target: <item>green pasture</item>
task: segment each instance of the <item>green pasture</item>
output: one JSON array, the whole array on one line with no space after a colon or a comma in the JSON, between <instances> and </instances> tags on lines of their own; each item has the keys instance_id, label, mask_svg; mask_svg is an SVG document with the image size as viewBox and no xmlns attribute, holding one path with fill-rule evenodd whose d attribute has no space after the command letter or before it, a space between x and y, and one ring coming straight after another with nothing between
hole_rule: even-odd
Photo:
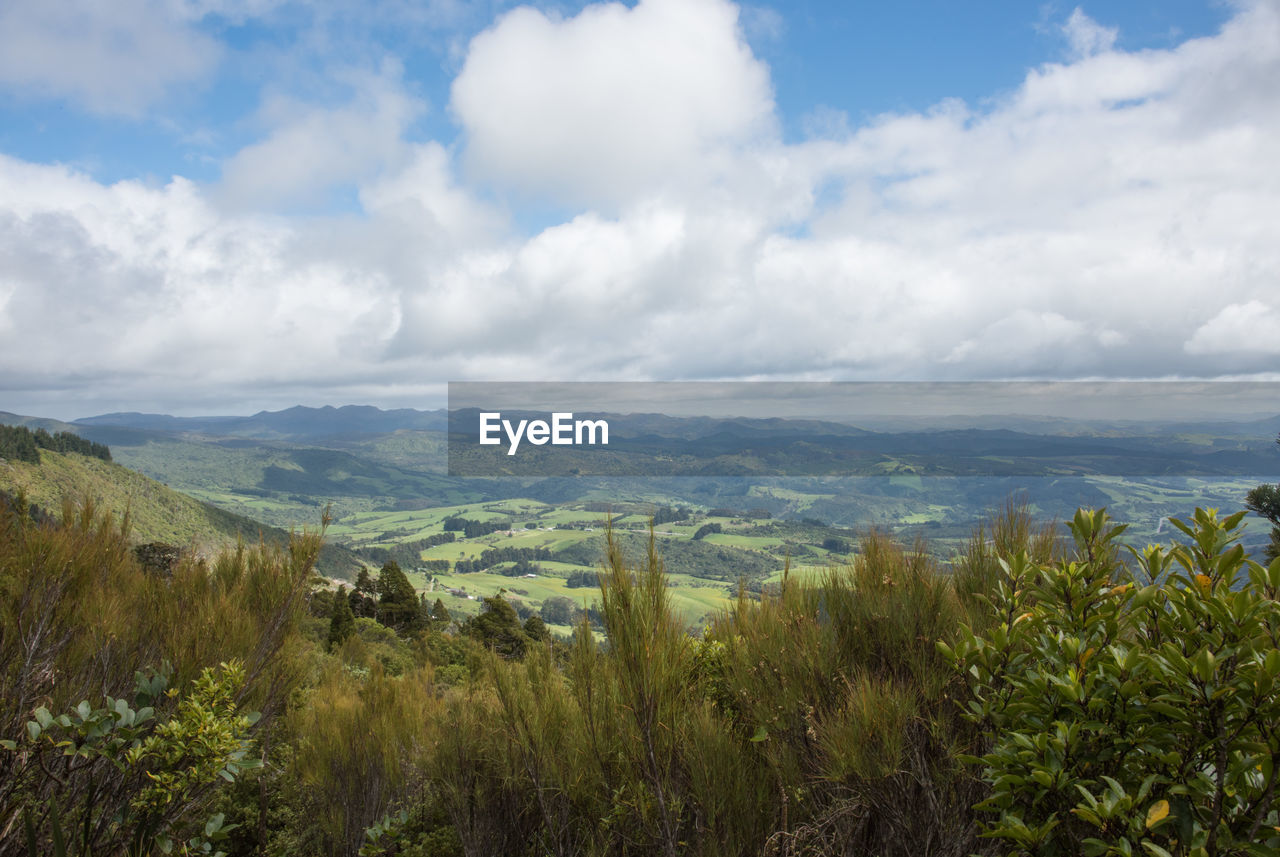
<instances>
[{"instance_id":1,"label":"green pasture","mask_svg":"<svg viewBox=\"0 0 1280 857\"><path fill-rule=\"evenodd\" d=\"M569 588L564 577L540 573L536 578L508 577L491 571L468 574L442 573L429 576L418 573L409 573L408 577L415 587L426 593L429 604L438 596L451 612L458 611L471 615L479 611L483 598L502 593L508 599L520 599L536 610L546 598L557 596L567 597L583 608L599 600L599 591L596 587ZM682 575L669 575L671 604L686 623L693 624L709 613L728 608L734 602L724 584L713 585ZM564 573L584 568L560 563L545 563ZM448 589L466 590L475 600L449 595ZM567 628L557 633L572 633Z\"/></svg>"},{"instance_id":2,"label":"green pasture","mask_svg":"<svg viewBox=\"0 0 1280 857\"><path fill-rule=\"evenodd\" d=\"M757 536L741 535L729 532L709 534L703 538L708 543L735 547L769 553L774 549L786 544L786 540L776 536Z\"/></svg>"}]
</instances>

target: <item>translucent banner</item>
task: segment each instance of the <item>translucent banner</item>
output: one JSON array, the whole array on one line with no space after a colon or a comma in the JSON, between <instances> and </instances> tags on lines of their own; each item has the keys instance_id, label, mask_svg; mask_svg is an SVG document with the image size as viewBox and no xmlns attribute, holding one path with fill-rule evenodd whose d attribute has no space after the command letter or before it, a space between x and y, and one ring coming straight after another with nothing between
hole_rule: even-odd
<instances>
[{"instance_id":1,"label":"translucent banner","mask_svg":"<svg viewBox=\"0 0 1280 857\"><path fill-rule=\"evenodd\" d=\"M1280 473L1280 384L1220 382L947 382L936 383L714 382L469 382L449 384L448 469L455 476L1001 476L1190 476L1213 477Z\"/></svg>"}]
</instances>

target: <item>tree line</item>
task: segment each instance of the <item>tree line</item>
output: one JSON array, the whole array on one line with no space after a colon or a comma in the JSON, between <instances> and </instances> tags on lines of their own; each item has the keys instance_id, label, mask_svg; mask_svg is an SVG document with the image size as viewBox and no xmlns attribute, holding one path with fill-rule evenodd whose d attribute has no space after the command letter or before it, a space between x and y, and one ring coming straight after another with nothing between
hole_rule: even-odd
<instances>
[{"instance_id":1,"label":"tree line","mask_svg":"<svg viewBox=\"0 0 1280 857\"><path fill-rule=\"evenodd\" d=\"M456 540L456 534L452 530L433 534L424 538L395 544L388 547L357 547L353 552L362 559L381 566L388 562L395 562L399 565L415 568L425 565L435 571L447 571L447 561L443 568L421 561L421 552L438 545L451 543Z\"/></svg>"},{"instance_id":2,"label":"tree line","mask_svg":"<svg viewBox=\"0 0 1280 857\"><path fill-rule=\"evenodd\" d=\"M61 453L74 453L111 461L110 449L107 445L87 440L71 432L63 431L52 434L41 427L33 431L24 426L0 426L0 457L34 463L39 463L38 449L44 449Z\"/></svg>"},{"instance_id":3,"label":"tree line","mask_svg":"<svg viewBox=\"0 0 1280 857\"><path fill-rule=\"evenodd\" d=\"M502 563L511 562L527 565L534 562L550 560L554 557L551 550L545 547L527 548L504 547L485 549L477 559L459 559L454 564L454 573L463 574L484 571Z\"/></svg>"},{"instance_id":4,"label":"tree line","mask_svg":"<svg viewBox=\"0 0 1280 857\"><path fill-rule=\"evenodd\" d=\"M510 521L493 521L485 522L470 520L457 515L444 519L443 526L444 531L449 532L461 531L465 538L478 538L495 532L511 529L512 525Z\"/></svg>"}]
</instances>

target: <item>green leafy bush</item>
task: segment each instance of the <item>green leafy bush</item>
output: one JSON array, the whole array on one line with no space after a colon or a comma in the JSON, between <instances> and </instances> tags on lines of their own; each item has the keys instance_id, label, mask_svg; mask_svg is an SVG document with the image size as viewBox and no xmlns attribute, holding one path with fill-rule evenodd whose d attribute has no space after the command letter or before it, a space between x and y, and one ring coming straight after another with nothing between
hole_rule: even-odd
<instances>
[{"instance_id":1,"label":"green leafy bush","mask_svg":"<svg viewBox=\"0 0 1280 857\"><path fill-rule=\"evenodd\" d=\"M1236 539L1243 512L1222 519L1215 511L1197 509L1193 522L1172 521L1187 538L1186 544L1132 551L1135 571L1124 568L1116 540L1125 527L1111 525L1104 511L1078 512L1070 525L1076 546L1074 558L1037 564L1023 551L1001 560L1002 574L985 598L990 611L984 632L965 625L955 646L938 645L969 683L966 715L992 737L986 752L975 759L993 791L978 807L986 813L985 832L1017 855L1131 855L1207 857L1276 854L1280 844L1280 811L1274 808L1280 767L1280 652L1276 651L1280 633L1280 560L1266 568L1246 558Z\"/></svg>"},{"instance_id":2,"label":"green leafy bush","mask_svg":"<svg viewBox=\"0 0 1280 857\"><path fill-rule=\"evenodd\" d=\"M16 777L45 777L65 788L73 775L101 781L82 798L60 806L56 795L43 807L28 802L22 809L31 857L46 840L58 855L123 852L132 856L172 852L175 836L190 834L184 845L187 853L215 854L212 844L225 838L234 826L224 825L224 816L216 814L203 824L192 825L185 815L201 796L222 780L232 783L241 772L259 766L259 759L248 758L248 732L259 716L240 712L233 699L246 680L242 664L235 662L204 670L171 714L158 719L152 704L176 696L175 689L167 689L168 673L138 674L134 708L127 700L107 697L103 707L95 709L86 700L57 717L41 705L26 725L22 741L0 740L0 747L18 757ZM130 796L124 807L115 798L122 790ZM47 820L48 840L41 836Z\"/></svg>"}]
</instances>

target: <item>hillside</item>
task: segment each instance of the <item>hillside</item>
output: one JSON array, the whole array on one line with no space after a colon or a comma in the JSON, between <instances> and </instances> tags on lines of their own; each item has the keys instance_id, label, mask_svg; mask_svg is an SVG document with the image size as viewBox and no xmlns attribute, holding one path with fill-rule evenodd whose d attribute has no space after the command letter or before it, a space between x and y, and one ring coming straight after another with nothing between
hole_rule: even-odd
<instances>
[{"instance_id":1,"label":"hillside","mask_svg":"<svg viewBox=\"0 0 1280 857\"><path fill-rule=\"evenodd\" d=\"M68 431L79 431L78 427L71 423L49 418L25 416L5 411L0 411L0 425L22 426L33 430L41 428L51 432Z\"/></svg>"},{"instance_id":2,"label":"hillside","mask_svg":"<svg viewBox=\"0 0 1280 857\"><path fill-rule=\"evenodd\" d=\"M235 544L238 539L255 542L261 535L267 542L282 543L288 539L286 531L217 508L174 490L142 474L117 464L82 455L40 450L40 464L8 460L0 461L0 490L24 490L29 501L53 512L60 511L64 497L74 500L87 497L119 517L128 511L134 540L140 543L156 541L191 547L204 555ZM322 570L328 574L347 577L356 563L349 553L339 548L328 548L321 560Z\"/></svg>"}]
</instances>

